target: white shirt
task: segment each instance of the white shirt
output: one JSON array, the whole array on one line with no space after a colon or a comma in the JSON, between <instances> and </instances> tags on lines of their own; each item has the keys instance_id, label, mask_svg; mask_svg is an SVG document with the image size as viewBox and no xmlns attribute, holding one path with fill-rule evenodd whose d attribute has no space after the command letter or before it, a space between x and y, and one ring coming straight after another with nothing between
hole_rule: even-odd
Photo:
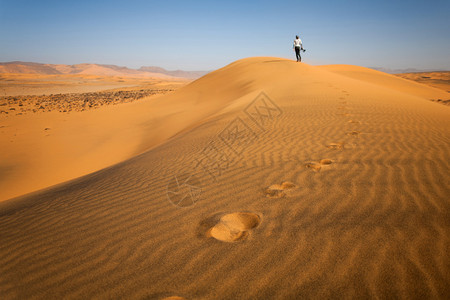
<instances>
[{"instance_id":1,"label":"white shirt","mask_svg":"<svg viewBox=\"0 0 450 300\"><path fill-rule=\"evenodd\" d=\"M300 38L296 39L294 41L294 47L302 47L302 42Z\"/></svg>"}]
</instances>

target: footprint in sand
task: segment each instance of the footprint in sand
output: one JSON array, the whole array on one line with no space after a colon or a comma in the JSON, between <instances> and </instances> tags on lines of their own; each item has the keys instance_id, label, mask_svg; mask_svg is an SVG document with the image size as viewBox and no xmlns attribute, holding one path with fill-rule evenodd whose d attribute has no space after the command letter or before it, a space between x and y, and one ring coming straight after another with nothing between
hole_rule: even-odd
<instances>
[{"instance_id":1,"label":"footprint in sand","mask_svg":"<svg viewBox=\"0 0 450 300\"><path fill-rule=\"evenodd\" d=\"M316 172L320 171L322 168L322 166L327 166L331 164L332 164L332 160L328 159L322 159L319 163L315 162L310 162L305 164L305 167L311 169Z\"/></svg>"},{"instance_id":2,"label":"footprint in sand","mask_svg":"<svg viewBox=\"0 0 450 300\"><path fill-rule=\"evenodd\" d=\"M266 188L264 192L267 198L281 198L285 197L288 191L293 189L296 188L295 184L294 184L290 182L284 182L281 184L274 184Z\"/></svg>"},{"instance_id":3,"label":"footprint in sand","mask_svg":"<svg viewBox=\"0 0 450 300\"><path fill-rule=\"evenodd\" d=\"M339 150L344 149L344 143L342 142L338 142L340 143L331 143L326 146L328 148L334 150Z\"/></svg>"},{"instance_id":4,"label":"footprint in sand","mask_svg":"<svg viewBox=\"0 0 450 300\"><path fill-rule=\"evenodd\" d=\"M330 159L322 159L320 162L320 164L324 165L328 165L332 164L332 160Z\"/></svg>"},{"instance_id":5,"label":"footprint in sand","mask_svg":"<svg viewBox=\"0 0 450 300\"><path fill-rule=\"evenodd\" d=\"M254 213L242 212L236 212L221 216L215 224L207 230L205 235L208 237L212 237L220 241L227 242L235 242L245 240L249 235L251 229L256 228L260 224L261 220L260 216Z\"/></svg>"},{"instance_id":6,"label":"footprint in sand","mask_svg":"<svg viewBox=\"0 0 450 300\"><path fill-rule=\"evenodd\" d=\"M321 167L320 163L312 162L308 162L310 163L306 163L305 166L307 168L312 169L312 170L317 172L320 171Z\"/></svg>"},{"instance_id":7,"label":"footprint in sand","mask_svg":"<svg viewBox=\"0 0 450 300\"><path fill-rule=\"evenodd\" d=\"M352 132L347 132L346 135L353 136L358 136L360 132L358 131L350 131Z\"/></svg>"}]
</instances>

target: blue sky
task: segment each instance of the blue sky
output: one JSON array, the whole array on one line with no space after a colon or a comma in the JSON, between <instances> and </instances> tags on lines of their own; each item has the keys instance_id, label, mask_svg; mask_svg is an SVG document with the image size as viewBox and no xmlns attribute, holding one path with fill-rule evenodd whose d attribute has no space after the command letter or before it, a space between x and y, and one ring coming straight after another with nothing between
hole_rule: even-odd
<instances>
[{"instance_id":1,"label":"blue sky","mask_svg":"<svg viewBox=\"0 0 450 300\"><path fill-rule=\"evenodd\" d=\"M282 1L178 1L174 0L146 1L133 0L125 1L73 1L44 1L0 0L0 62L17 60L50 63L75 64L84 62L121 65L136 68L146 65L160 66L169 69L202 70L213 70L243 57L256 56L274 56L296 59L291 46L295 35L299 34L307 51L303 56L304 62L312 64L350 64L391 68L450 69L450 0L416 1L392 0L367 1L363 0L333 1Z\"/></svg>"}]
</instances>

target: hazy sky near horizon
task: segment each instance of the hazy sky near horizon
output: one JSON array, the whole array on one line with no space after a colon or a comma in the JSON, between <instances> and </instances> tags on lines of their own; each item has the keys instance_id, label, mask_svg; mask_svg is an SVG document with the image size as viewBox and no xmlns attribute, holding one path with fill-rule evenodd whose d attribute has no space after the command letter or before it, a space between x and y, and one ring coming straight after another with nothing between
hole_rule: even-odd
<instances>
[{"instance_id":1,"label":"hazy sky near horizon","mask_svg":"<svg viewBox=\"0 0 450 300\"><path fill-rule=\"evenodd\" d=\"M142 66L160 66L167 69L210 70L218 68L238 59L251 56L274 56L296 59L291 46L295 35L299 34L307 51L303 56L305 62L311 64L351 64L371 67L433 69L450 69L450 0L423 1L403 0L294 1L187 1L175 0L143 1L135 0L123 1L105 0L52 1L0 0L0 61L26 61L63 64L92 63L113 64L135 68Z\"/></svg>"}]
</instances>

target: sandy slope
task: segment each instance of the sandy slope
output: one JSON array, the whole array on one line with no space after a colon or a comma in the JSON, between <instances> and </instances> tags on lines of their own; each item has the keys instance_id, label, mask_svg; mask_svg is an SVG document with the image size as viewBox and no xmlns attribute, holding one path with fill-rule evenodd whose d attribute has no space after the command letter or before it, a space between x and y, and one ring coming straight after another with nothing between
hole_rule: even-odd
<instances>
[{"instance_id":1,"label":"sandy slope","mask_svg":"<svg viewBox=\"0 0 450 300\"><path fill-rule=\"evenodd\" d=\"M430 99L438 95L448 97L448 94L444 93L440 93L437 91L431 94L430 89L424 89L424 85L419 83L413 82L410 80L404 79L397 76L366 68L358 66L340 65L326 65L318 67L329 71L355 79L363 81L383 87L387 87L398 91L425 98Z\"/></svg>"},{"instance_id":2,"label":"sandy slope","mask_svg":"<svg viewBox=\"0 0 450 300\"><path fill-rule=\"evenodd\" d=\"M148 149L146 142L154 137L148 130L148 124L157 111L151 112L152 108L148 106L149 101L153 101L153 96L143 99L139 99L140 105L123 104L118 107L111 107L107 109L95 107L98 111L78 113L74 111L87 108L76 102L57 101L49 95L46 100L39 103L32 101L33 97L27 97L28 101L21 101L13 105L0 98L0 158L0 201L27 193L93 172L124 160ZM127 79L122 83L138 87L122 88L120 90L149 88L154 89L174 89L186 84L186 81L159 81ZM74 79L74 85L65 82L62 86L52 86L52 78L40 77L42 90L47 91L55 89L59 92L76 85L80 91L85 85ZM93 86L100 88L92 78L84 77L89 89ZM102 105L105 99L98 99L94 105ZM20 75L15 85L26 80ZM79 101L87 100L86 95L80 94ZM102 79L113 81L113 76ZM11 87L10 92L14 92L18 87ZM69 111L69 113L59 113L58 111ZM62 76L58 75L58 79L65 80ZM120 101L129 101L122 97ZM2 112L10 112L6 115ZM41 106L46 108L41 110Z\"/></svg>"},{"instance_id":3,"label":"sandy slope","mask_svg":"<svg viewBox=\"0 0 450 300\"><path fill-rule=\"evenodd\" d=\"M450 186L448 182L450 174L450 111L448 107L425 100L430 97L441 97L445 92L367 69L356 68L362 75L355 78L353 66L315 67L278 58L250 58L241 60L208 75L171 94L143 103L133 103L116 112L118 132L111 133L112 144L98 152L123 151L124 157L138 150L154 148L121 163L72 181L16 199L0 203L0 293L6 298L115 298L158 299L177 295L189 299L346 298L391 297L416 298L448 298L450 277ZM127 135L145 135L140 144L130 144ZM124 129L119 125L132 119L125 116L132 116L137 120ZM86 123L86 131L94 125Z\"/></svg>"}]
</instances>

